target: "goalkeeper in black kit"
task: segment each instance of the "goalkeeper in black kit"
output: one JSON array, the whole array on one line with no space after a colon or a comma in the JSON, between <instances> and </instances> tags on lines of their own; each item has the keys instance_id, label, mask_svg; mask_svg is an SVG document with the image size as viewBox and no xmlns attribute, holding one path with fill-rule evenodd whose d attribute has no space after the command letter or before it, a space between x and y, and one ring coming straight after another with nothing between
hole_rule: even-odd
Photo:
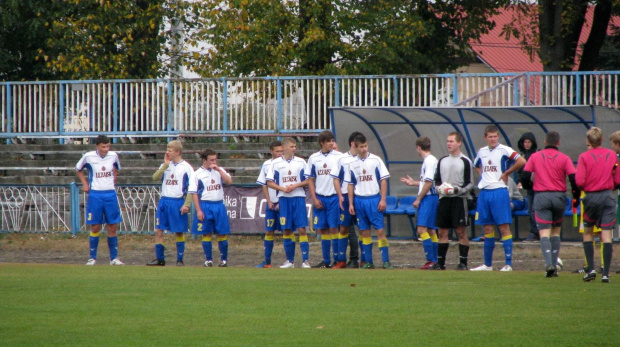
<instances>
[{"instance_id":1,"label":"goalkeeper in black kit","mask_svg":"<svg viewBox=\"0 0 620 347\"><path fill-rule=\"evenodd\" d=\"M438 264L441 270L445 269L446 256L449 247L448 230L455 229L459 238L459 261L456 270L467 270L469 243L466 233L466 228L469 224L467 202L467 198L474 186L473 179L473 166L471 160L460 152L463 139L462 133L452 131L447 138L447 147L449 154L439 160L434 180L439 194L439 203L436 218L436 224L439 236L438 253Z\"/></svg>"}]
</instances>

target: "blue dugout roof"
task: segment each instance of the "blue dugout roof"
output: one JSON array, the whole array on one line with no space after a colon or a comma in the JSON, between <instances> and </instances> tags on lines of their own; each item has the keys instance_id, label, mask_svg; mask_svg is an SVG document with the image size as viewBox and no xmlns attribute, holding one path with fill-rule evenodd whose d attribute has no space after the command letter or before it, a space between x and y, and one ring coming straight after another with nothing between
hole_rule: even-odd
<instances>
[{"instance_id":1,"label":"blue dugout roof","mask_svg":"<svg viewBox=\"0 0 620 347\"><path fill-rule=\"evenodd\" d=\"M448 154L445 143L447 135L453 131L460 131L464 137L462 152L473 160L478 149L486 145L483 135L485 126L493 124L499 128L501 137L500 142L516 149L518 140L525 132L532 132L536 137L539 149L544 147L544 135L551 130L560 132L561 138L560 150L570 156L576 163L579 154L586 150L585 141L585 132L592 126L600 127L605 137L604 146L609 146L608 138L613 131L620 130L620 111L598 106L557 106L533 107L423 108L399 107L338 107L330 108L331 124L339 146L343 151L349 148L347 141L350 133L356 130L364 133L368 139L370 151L383 159L388 167L391 175L389 182L389 194L398 196L411 195L411 188L399 182L399 177L407 175L419 180L421 158L417 155L415 143L418 137L426 136L431 139L431 153L439 158Z\"/></svg>"}]
</instances>

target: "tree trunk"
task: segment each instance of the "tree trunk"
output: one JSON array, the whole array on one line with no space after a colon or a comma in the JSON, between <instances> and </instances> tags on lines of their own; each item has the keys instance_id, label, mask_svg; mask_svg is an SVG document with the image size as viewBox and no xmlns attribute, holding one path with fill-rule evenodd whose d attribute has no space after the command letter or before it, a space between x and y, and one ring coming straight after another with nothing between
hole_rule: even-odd
<instances>
[{"instance_id":1,"label":"tree trunk","mask_svg":"<svg viewBox=\"0 0 620 347\"><path fill-rule=\"evenodd\" d=\"M579 71L592 71L596 68L596 64L607 34L607 29L611 18L612 4L612 0L599 0L594 10L593 19L589 36L583 48L583 51L579 67Z\"/></svg>"}]
</instances>

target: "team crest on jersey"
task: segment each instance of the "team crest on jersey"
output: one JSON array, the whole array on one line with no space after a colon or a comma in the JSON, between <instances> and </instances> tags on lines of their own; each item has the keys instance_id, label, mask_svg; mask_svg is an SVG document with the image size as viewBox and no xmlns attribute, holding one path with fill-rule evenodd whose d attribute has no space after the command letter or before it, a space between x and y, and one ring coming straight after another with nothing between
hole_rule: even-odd
<instances>
[{"instance_id":1,"label":"team crest on jersey","mask_svg":"<svg viewBox=\"0 0 620 347\"><path fill-rule=\"evenodd\" d=\"M171 174L170 177L172 179L174 179L174 174Z\"/></svg>"},{"instance_id":2,"label":"team crest on jersey","mask_svg":"<svg viewBox=\"0 0 620 347\"><path fill-rule=\"evenodd\" d=\"M492 162L490 159L488 162L488 165L491 165L492 163Z\"/></svg>"},{"instance_id":3,"label":"team crest on jersey","mask_svg":"<svg viewBox=\"0 0 620 347\"><path fill-rule=\"evenodd\" d=\"M362 172L365 176L366 173L366 171L364 168Z\"/></svg>"},{"instance_id":4,"label":"team crest on jersey","mask_svg":"<svg viewBox=\"0 0 620 347\"><path fill-rule=\"evenodd\" d=\"M106 171L106 170L105 166L102 166L101 171Z\"/></svg>"},{"instance_id":5,"label":"team crest on jersey","mask_svg":"<svg viewBox=\"0 0 620 347\"><path fill-rule=\"evenodd\" d=\"M213 179L211 179L211 184L214 184L215 182L215 180Z\"/></svg>"},{"instance_id":6,"label":"team crest on jersey","mask_svg":"<svg viewBox=\"0 0 620 347\"><path fill-rule=\"evenodd\" d=\"M327 168L327 164L325 162L323 165L323 168Z\"/></svg>"},{"instance_id":7,"label":"team crest on jersey","mask_svg":"<svg viewBox=\"0 0 620 347\"><path fill-rule=\"evenodd\" d=\"M289 175L293 174L292 173L289 169L288 174Z\"/></svg>"}]
</instances>

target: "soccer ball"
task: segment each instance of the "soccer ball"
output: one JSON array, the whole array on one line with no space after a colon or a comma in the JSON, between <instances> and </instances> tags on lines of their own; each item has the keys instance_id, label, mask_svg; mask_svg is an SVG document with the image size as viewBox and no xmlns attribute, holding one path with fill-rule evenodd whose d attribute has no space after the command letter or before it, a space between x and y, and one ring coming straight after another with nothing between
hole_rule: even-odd
<instances>
[{"instance_id":1,"label":"soccer ball","mask_svg":"<svg viewBox=\"0 0 620 347\"><path fill-rule=\"evenodd\" d=\"M447 182L443 182L440 186L436 187L437 190L440 195L453 195L454 193L454 188L451 184Z\"/></svg>"},{"instance_id":2,"label":"soccer ball","mask_svg":"<svg viewBox=\"0 0 620 347\"><path fill-rule=\"evenodd\" d=\"M563 262L559 257L557 260L556 267L557 271L561 271L563 268Z\"/></svg>"}]
</instances>

